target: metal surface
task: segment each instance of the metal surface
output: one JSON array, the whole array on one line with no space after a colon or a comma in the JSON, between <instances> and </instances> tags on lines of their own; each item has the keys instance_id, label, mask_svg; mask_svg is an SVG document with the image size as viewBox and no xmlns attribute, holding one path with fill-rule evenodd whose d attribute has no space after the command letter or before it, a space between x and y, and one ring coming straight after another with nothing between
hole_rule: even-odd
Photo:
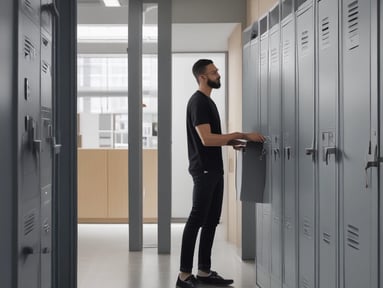
<instances>
[{"instance_id":1,"label":"metal surface","mask_svg":"<svg viewBox=\"0 0 383 288\"><path fill-rule=\"evenodd\" d=\"M371 46L377 36L371 33L377 19L371 11L376 11L376 1L358 1L344 0L342 8L343 93L342 97L343 107L343 112L341 120L343 136L342 155L343 221L343 236L342 243L344 251L344 286L350 288L363 286L368 287L378 287L378 256L376 252L378 248L378 214L377 209L378 199L377 172L376 168L365 169L368 161L374 154L377 141L377 132L374 128L372 116L372 103L376 102L377 93L375 87L371 87L377 66L376 55L371 54Z\"/></svg>"},{"instance_id":2,"label":"metal surface","mask_svg":"<svg viewBox=\"0 0 383 288\"><path fill-rule=\"evenodd\" d=\"M312 2L308 5L304 5L297 12L297 54L298 76L297 82L298 102L298 166L299 220L299 287L315 288L316 266L316 240L315 197L315 161L316 157L315 120L315 76L314 72L315 64L314 7ZM306 151L310 152L307 156Z\"/></svg>"}]
</instances>

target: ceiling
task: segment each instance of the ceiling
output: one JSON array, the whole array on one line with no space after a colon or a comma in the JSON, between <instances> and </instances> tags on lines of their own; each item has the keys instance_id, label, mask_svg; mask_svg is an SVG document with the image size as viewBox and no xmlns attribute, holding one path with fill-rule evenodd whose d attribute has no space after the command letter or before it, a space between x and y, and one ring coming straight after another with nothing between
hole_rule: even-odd
<instances>
[{"instance_id":1,"label":"ceiling","mask_svg":"<svg viewBox=\"0 0 383 288\"><path fill-rule=\"evenodd\" d=\"M172 26L172 48L173 52L222 52L228 50L228 39L238 23L174 23ZM105 19L102 24L111 21L119 22L118 18L122 17L121 22L127 22L126 11L127 7L124 7L125 12L121 13L116 13L119 8L111 8L105 7L102 0L77 0L79 5L78 14L78 22L81 23L85 22L86 23L98 24L95 19ZM144 23L149 24L157 23L157 9L149 4L144 5ZM119 0L122 5L126 6L129 0ZM107 18L107 14L111 14L111 16Z\"/></svg>"}]
</instances>

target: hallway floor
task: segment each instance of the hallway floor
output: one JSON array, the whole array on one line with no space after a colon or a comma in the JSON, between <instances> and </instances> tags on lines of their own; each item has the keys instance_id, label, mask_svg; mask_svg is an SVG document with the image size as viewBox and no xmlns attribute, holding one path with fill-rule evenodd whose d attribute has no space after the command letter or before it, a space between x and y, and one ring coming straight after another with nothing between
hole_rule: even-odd
<instances>
[{"instance_id":1,"label":"hallway floor","mask_svg":"<svg viewBox=\"0 0 383 288\"><path fill-rule=\"evenodd\" d=\"M142 252L129 252L128 239L128 224L78 224L78 288L174 288L178 270L182 233L184 224L172 224L172 247L170 255L158 255L156 246L157 238L157 226L153 224L144 224L144 248ZM247 288L255 288L255 267L254 262L247 262L241 261L238 249L233 245L228 243L225 239L223 227L218 226L215 243L213 247L212 268L228 278L234 279L234 284L228 287Z\"/></svg>"}]
</instances>

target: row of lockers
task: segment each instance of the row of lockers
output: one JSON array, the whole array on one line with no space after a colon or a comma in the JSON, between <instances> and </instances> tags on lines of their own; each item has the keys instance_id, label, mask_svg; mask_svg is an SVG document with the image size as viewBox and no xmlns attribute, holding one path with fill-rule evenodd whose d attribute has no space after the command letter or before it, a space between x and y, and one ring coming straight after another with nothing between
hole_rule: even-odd
<instances>
[{"instance_id":1,"label":"row of lockers","mask_svg":"<svg viewBox=\"0 0 383 288\"><path fill-rule=\"evenodd\" d=\"M315 288L364 287L379 288L379 282L379 168L381 161L379 153L379 64L378 22L379 4L377 0L283 0L266 15L243 32L243 130L248 131L259 131L268 137L262 154L266 155L266 182L262 203L256 203L256 257L257 285L263 288Z\"/></svg>"}]
</instances>

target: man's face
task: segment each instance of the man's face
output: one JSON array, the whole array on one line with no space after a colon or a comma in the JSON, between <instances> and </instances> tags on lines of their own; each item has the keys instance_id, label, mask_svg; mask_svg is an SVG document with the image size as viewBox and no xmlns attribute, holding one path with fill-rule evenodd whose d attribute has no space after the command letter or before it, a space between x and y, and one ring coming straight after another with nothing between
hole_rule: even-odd
<instances>
[{"instance_id":1,"label":"man's face","mask_svg":"<svg viewBox=\"0 0 383 288\"><path fill-rule=\"evenodd\" d=\"M206 66L206 71L204 74L207 78L207 85L212 88L215 89L216 89L220 88L221 84L220 79L221 77L219 73L218 74L218 70L214 64L208 64L210 65Z\"/></svg>"}]
</instances>

